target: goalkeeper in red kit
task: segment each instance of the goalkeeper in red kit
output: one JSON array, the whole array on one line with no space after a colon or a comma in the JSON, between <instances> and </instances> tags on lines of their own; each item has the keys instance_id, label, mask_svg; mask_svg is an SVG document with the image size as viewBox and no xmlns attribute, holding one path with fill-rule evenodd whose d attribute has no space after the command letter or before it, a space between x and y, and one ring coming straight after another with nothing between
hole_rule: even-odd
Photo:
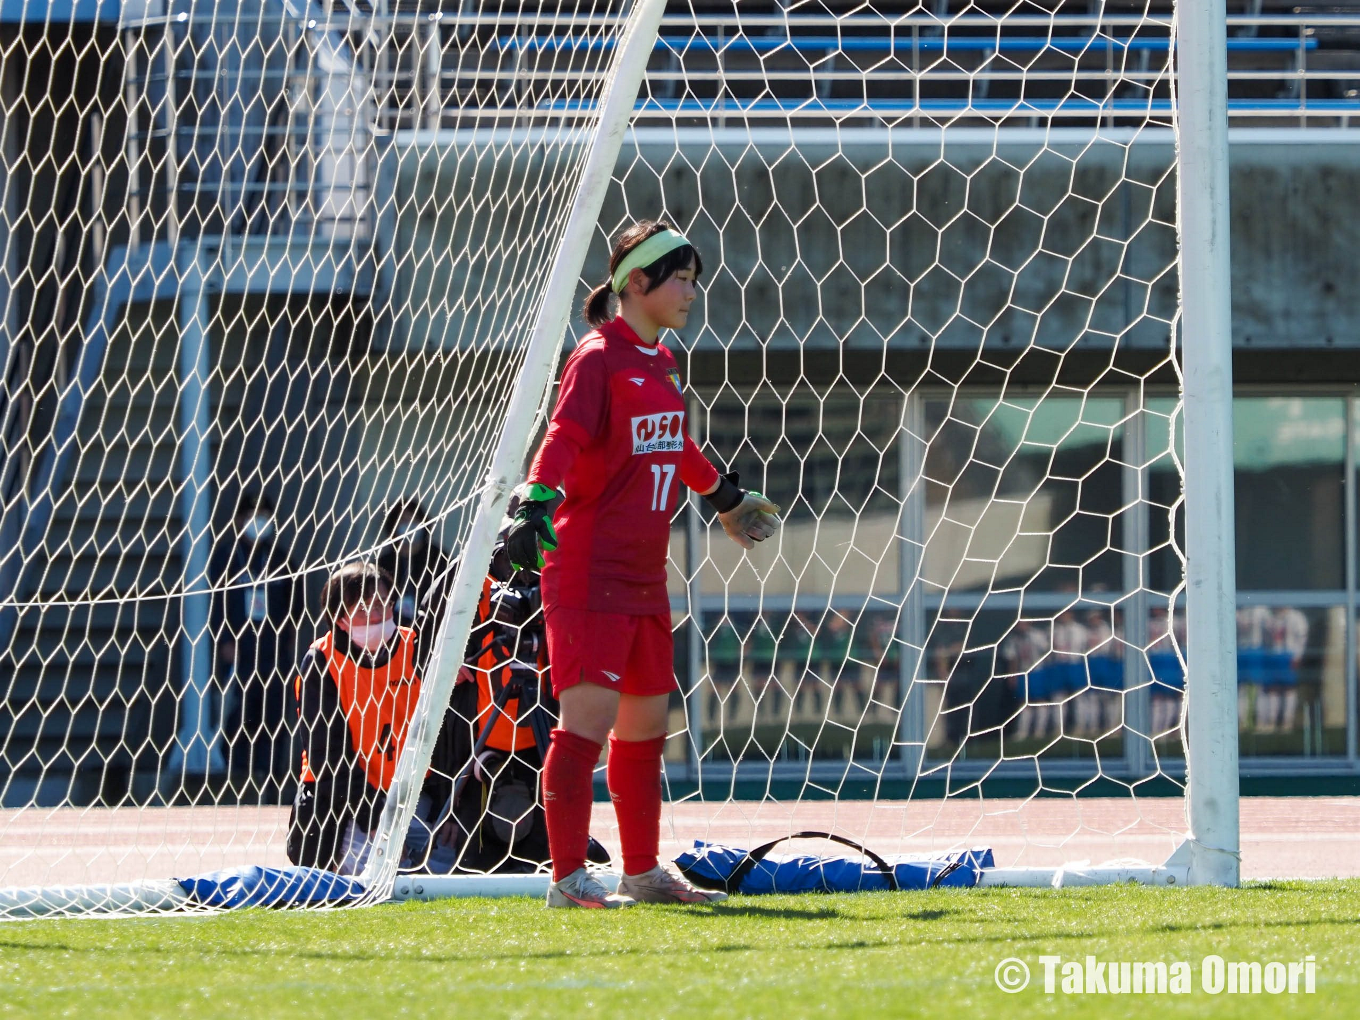
<instances>
[{"instance_id":1,"label":"goalkeeper in red kit","mask_svg":"<svg viewBox=\"0 0 1360 1020\"><path fill-rule=\"evenodd\" d=\"M609 279L586 300L585 317L593 329L566 361L551 422L530 470L506 545L512 562L524 568L542 564L542 593L552 684L562 712L544 766L542 788L553 871L548 906L617 907L642 902L712 902L726 895L698 889L658 859L662 796L661 767L670 693L676 688L666 566L671 520L681 501L682 485L703 495L715 509L728 535L745 548L772 535L779 525L778 506L738 486L736 475L721 476L689 437L677 362L658 338L661 330L685 327L703 263L688 240L665 223L642 221L621 233L611 254ZM607 780L618 819L624 872L615 895L585 869L593 772L608 738ZM554 515L559 486L566 495ZM618 315L608 314L617 295Z\"/></svg>"}]
</instances>

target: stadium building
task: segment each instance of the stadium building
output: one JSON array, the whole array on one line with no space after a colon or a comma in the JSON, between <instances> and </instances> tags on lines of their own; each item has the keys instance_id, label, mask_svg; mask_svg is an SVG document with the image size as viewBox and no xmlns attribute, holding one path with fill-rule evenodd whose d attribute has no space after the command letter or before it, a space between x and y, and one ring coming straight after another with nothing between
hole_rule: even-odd
<instances>
[{"instance_id":1,"label":"stadium building","mask_svg":"<svg viewBox=\"0 0 1360 1020\"><path fill-rule=\"evenodd\" d=\"M1180 777L1178 372L1167 345L1177 314L1174 145L1167 75L1169 3L891 1L831 37L812 5L742 2L745 32L732 36L731 3L670 3L579 290L602 277L609 235L627 219L666 212L705 254L703 313L674 347L688 385L692 427L715 463L731 464L787 508L785 548L734 574L695 509L675 518L672 587L680 680L667 765L674 792L712 781L935 795L960 782L1155 783ZM245 492L267 492L312 604L330 564L380 542L383 512L403 496L437 509L449 545L466 525L472 480L459 469L488 433L443 428L451 404L470 416L500 414L499 392L478 382L509 364L496 302L547 264L528 205L511 221L491 197L549 188L555 166L532 141L543 125L515 105L557 30L530 18L514 33L463 0L232 0L211 10L170 0L4 0L3 13L3 404L0 806L289 801L291 775L241 776L225 757L231 681L215 663L209 563ZM1360 442L1360 147L1360 4L1230 0L1228 33L1240 712L1243 791L1355 792L1360 768L1357 726L1357 446ZM1067 699L1058 713L1035 711L1041 682ZM499 131L503 149L474 149L476 133Z\"/></svg>"}]
</instances>

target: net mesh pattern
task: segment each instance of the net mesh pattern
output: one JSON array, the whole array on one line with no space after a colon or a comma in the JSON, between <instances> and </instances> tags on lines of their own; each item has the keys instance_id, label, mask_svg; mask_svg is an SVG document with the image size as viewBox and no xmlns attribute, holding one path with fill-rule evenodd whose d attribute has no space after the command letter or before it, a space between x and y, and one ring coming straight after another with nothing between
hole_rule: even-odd
<instances>
[{"instance_id":1,"label":"net mesh pattern","mask_svg":"<svg viewBox=\"0 0 1360 1020\"><path fill-rule=\"evenodd\" d=\"M989 844L1008 866L1117 855L1163 860L1185 824L1150 793L1180 793L1184 686L1172 12L1168 6L672 3L607 193L577 300L603 278L611 237L637 218L667 218L703 256L699 311L683 334L663 337L682 362L690 430L712 461L783 507L783 531L747 554L732 545L698 497L683 501L672 526L670 583L678 680L666 753L670 848L699 837L745 845L803 828L829 829L890 853ZM397 621L432 634L483 490L631 4L507 3L389 11L260 1L84 28L26 25L5 43L7 357L1 635L11 668L0 717L0 886L62 886L172 878L241 863L283 863L302 747L318 722L364 729L354 719L300 715L298 662L332 622L318 599L342 564L371 561L392 576ZM396 819L407 870L533 870L541 866L540 743L552 719L534 577L492 567L424 796ZM379 819L326 802L329 865L358 874ZM354 740L395 761L403 722L392 695L368 695L380 729Z\"/></svg>"}]
</instances>

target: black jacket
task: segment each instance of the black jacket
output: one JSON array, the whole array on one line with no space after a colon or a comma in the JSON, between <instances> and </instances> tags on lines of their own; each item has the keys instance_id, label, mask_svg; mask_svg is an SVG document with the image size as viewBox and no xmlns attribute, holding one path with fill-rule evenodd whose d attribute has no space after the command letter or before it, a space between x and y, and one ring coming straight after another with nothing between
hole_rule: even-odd
<instances>
[{"instance_id":1,"label":"black jacket","mask_svg":"<svg viewBox=\"0 0 1360 1020\"><path fill-rule=\"evenodd\" d=\"M211 610L210 629L215 642L231 641L252 647L252 653L258 657L253 665L242 661L246 649L238 647L237 668L272 670L275 666L294 661L294 642L305 612L305 588L286 551L276 539L255 543L239 540L223 540L214 549L209 568L214 588Z\"/></svg>"},{"instance_id":2,"label":"black jacket","mask_svg":"<svg viewBox=\"0 0 1360 1020\"><path fill-rule=\"evenodd\" d=\"M418 545L400 542L384 547L378 555L378 566L392 578L396 602L396 616L399 626L413 626L421 615L432 617L436 622L441 619L447 592L452 585L451 561L442 548L430 538Z\"/></svg>"}]
</instances>

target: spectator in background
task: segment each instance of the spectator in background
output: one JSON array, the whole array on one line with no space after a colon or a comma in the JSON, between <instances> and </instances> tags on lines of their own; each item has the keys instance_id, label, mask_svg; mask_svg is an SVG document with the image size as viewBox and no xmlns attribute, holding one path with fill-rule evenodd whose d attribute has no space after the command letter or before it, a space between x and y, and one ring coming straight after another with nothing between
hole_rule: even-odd
<instances>
[{"instance_id":1,"label":"spectator in background","mask_svg":"<svg viewBox=\"0 0 1360 1020\"><path fill-rule=\"evenodd\" d=\"M213 591L210 627L215 646L217 673L223 693L222 729L232 776L250 778L259 784L257 792L277 791L288 775L291 747L290 722L287 712L289 674L295 659L296 634L306 605L302 582L278 533L273 501L265 494L247 491L238 500L231 531L214 549L209 568Z\"/></svg>"},{"instance_id":2,"label":"spectator in background","mask_svg":"<svg viewBox=\"0 0 1360 1020\"><path fill-rule=\"evenodd\" d=\"M420 648L428 635L418 628L398 627L393 614L394 594L389 577L372 562L349 562L330 577L319 598L324 631L308 650L293 681L294 708L301 733L298 780L287 836L287 856L294 864L323 868L351 876L362 872L419 699L421 684L418 663L427 656ZM418 866L429 855L431 811L445 803L451 790L447 757L436 744L433 767L427 775L403 850L404 867ZM449 728L447 716L439 744L448 745Z\"/></svg>"},{"instance_id":3,"label":"spectator in background","mask_svg":"<svg viewBox=\"0 0 1360 1020\"><path fill-rule=\"evenodd\" d=\"M861 686L858 667L846 661L850 658L853 632L850 622L838 612L832 610L823 615L818 629L813 633L810 657L813 669L830 691L827 717L842 720L857 720L862 706L862 698L858 698Z\"/></svg>"},{"instance_id":4,"label":"spectator in background","mask_svg":"<svg viewBox=\"0 0 1360 1020\"><path fill-rule=\"evenodd\" d=\"M432 626L437 628L443 617L444 602L451 584L449 557L434 538L430 514L417 499L402 499L391 506L384 520L382 535L385 544L378 555L377 566L393 580L395 622L400 626L413 626L421 610L426 611ZM430 606L423 604L434 593Z\"/></svg>"},{"instance_id":5,"label":"spectator in background","mask_svg":"<svg viewBox=\"0 0 1360 1020\"><path fill-rule=\"evenodd\" d=\"M1123 657L1124 644L1117 638L1118 610L1094 608L1087 612L1085 622L1087 637L1086 669L1092 689L1079 696L1076 702L1076 734L1089 737L1108 732L1122 723Z\"/></svg>"},{"instance_id":6,"label":"spectator in background","mask_svg":"<svg viewBox=\"0 0 1360 1020\"><path fill-rule=\"evenodd\" d=\"M778 711L778 694L782 690L778 675L778 638L774 629L778 625L765 615L758 615L751 630L748 647L748 656L751 666L751 687L759 709L763 709L765 714Z\"/></svg>"},{"instance_id":7,"label":"spectator in background","mask_svg":"<svg viewBox=\"0 0 1360 1020\"><path fill-rule=\"evenodd\" d=\"M900 669L900 651L896 637L897 621L894 615L883 613L873 614L868 630L868 659L872 667L873 683L870 693L878 714L891 716L895 714L890 707L898 701L897 692L901 686Z\"/></svg>"},{"instance_id":8,"label":"spectator in background","mask_svg":"<svg viewBox=\"0 0 1360 1020\"><path fill-rule=\"evenodd\" d=\"M1299 671L1308 640L1309 626L1307 618L1301 610L1287 606L1279 606L1272 612L1268 625L1269 646L1266 655L1266 673L1263 694L1258 703L1257 719L1258 729L1265 731L1292 731L1297 711Z\"/></svg>"},{"instance_id":9,"label":"spectator in background","mask_svg":"<svg viewBox=\"0 0 1360 1020\"><path fill-rule=\"evenodd\" d=\"M1259 712L1263 702L1262 691L1267 675L1268 634L1272 618L1271 608L1260 605L1241 606L1236 612L1237 636L1238 691L1239 728L1246 729L1255 712Z\"/></svg>"},{"instance_id":10,"label":"spectator in background","mask_svg":"<svg viewBox=\"0 0 1360 1020\"><path fill-rule=\"evenodd\" d=\"M1029 620L1019 619L1002 643L1001 652L1016 705L1015 726L1011 736L1024 741L1032 735L1044 736L1042 732L1035 733L1037 723L1047 720L1047 710L1032 706L1034 702L1043 700L1047 692L1047 666L1041 666L1050 649L1046 631L1037 627Z\"/></svg>"},{"instance_id":11,"label":"spectator in background","mask_svg":"<svg viewBox=\"0 0 1360 1020\"><path fill-rule=\"evenodd\" d=\"M1085 657L1089 644L1088 628L1079 620L1074 609L1070 608L1060 613L1053 624L1052 653L1050 671L1050 688L1046 699L1050 702L1048 732L1059 734L1068 732L1064 722L1066 707L1078 693L1088 686Z\"/></svg>"},{"instance_id":12,"label":"spectator in background","mask_svg":"<svg viewBox=\"0 0 1360 1020\"><path fill-rule=\"evenodd\" d=\"M820 664L811 660L814 652L813 638L817 628L817 622L808 611L794 611L785 632L791 643L789 654L797 664L800 677L796 697L796 714L819 722L824 719L829 701L830 685L819 676Z\"/></svg>"},{"instance_id":13,"label":"spectator in background","mask_svg":"<svg viewBox=\"0 0 1360 1020\"><path fill-rule=\"evenodd\" d=\"M1179 611L1171 618L1165 605L1155 605L1149 610L1147 660L1153 677L1152 692L1152 735L1154 739L1165 736L1179 725L1181 699L1185 686L1185 669L1176 649L1184 653L1186 636L1184 611Z\"/></svg>"},{"instance_id":14,"label":"spectator in background","mask_svg":"<svg viewBox=\"0 0 1360 1020\"><path fill-rule=\"evenodd\" d=\"M743 643L735 622L725 614L715 626L712 616L705 619L704 651L709 687L703 690L704 719L705 725L716 726L721 725L725 709L730 712L732 708L728 702L739 683L743 662Z\"/></svg>"},{"instance_id":15,"label":"spectator in background","mask_svg":"<svg viewBox=\"0 0 1360 1020\"><path fill-rule=\"evenodd\" d=\"M954 749L968 735L965 714L959 710L962 699L958 698L958 688L954 681L956 664L964 646L953 627L941 626L937 623L929 632L923 654L928 665L926 676L933 689L932 694L938 693L940 700L934 718L930 718L931 707L927 709L928 744Z\"/></svg>"}]
</instances>

